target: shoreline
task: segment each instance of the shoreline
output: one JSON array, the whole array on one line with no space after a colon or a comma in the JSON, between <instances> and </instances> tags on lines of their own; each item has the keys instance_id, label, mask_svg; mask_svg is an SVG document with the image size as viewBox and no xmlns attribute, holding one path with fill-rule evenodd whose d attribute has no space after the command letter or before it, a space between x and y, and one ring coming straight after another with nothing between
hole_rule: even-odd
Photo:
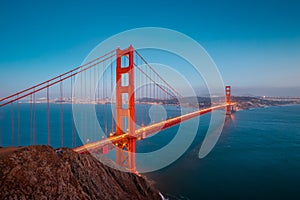
<instances>
[{"instance_id":1,"label":"shoreline","mask_svg":"<svg viewBox=\"0 0 300 200\"><path fill-rule=\"evenodd\" d=\"M273 105L257 106L257 107L241 108L239 110L235 110L234 112L243 111L256 109L260 109L274 107L283 107L292 106L296 106L296 105L300 106L300 103L289 103L291 104L287 104Z\"/></svg>"},{"instance_id":2,"label":"shoreline","mask_svg":"<svg viewBox=\"0 0 300 200\"><path fill-rule=\"evenodd\" d=\"M268 99L261 97L239 97L233 96L231 100L231 101L236 103L236 105L234 107L236 111L243 110L247 110L257 108L263 108L273 106L280 106L293 105L300 104L300 99L295 100L286 100L286 98L282 98L280 99L278 98Z\"/></svg>"}]
</instances>

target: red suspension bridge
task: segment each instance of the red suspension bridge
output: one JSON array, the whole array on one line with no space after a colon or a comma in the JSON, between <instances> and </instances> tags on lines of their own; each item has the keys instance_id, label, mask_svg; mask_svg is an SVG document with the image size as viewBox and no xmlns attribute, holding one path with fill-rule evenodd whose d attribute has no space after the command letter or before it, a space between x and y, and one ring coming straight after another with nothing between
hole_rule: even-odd
<instances>
[{"instance_id":1,"label":"red suspension bridge","mask_svg":"<svg viewBox=\"0 0 300 200\"><path fill-rule=\"evenodd\" d=\"M187 120L218 109L225 109L226 114L231 114L233 104L230 98L231 86L226 86L225 90L226 98L219 104L170 117L159 122L149 120L149 109L151 104L171 104L184 97L161 76L144 58L140 53L131 46L123 50L119 49L110 52L58 76L4 98L0 100L1 114L6 120L1 124L0 135L0 145L7 146L15 146L35 144L43 144L63 146L72 146L75 151L81 153L93 152L106 153L112 149L116 149L116 163L126 168L131 172L136 172L135 158L136 146L136 141L142 139ZM70 115L73 105L84 108L91 105L95 108L97 120L93 121L92 112L85 112L79 116L74 113ZM78 141L78 131L85 133ZM75 124L76 115L82 124ZM101 129L97 129L98 119ZM186 103L190 106L196 106L192 103Z\"/></svg>"}]
</instances>

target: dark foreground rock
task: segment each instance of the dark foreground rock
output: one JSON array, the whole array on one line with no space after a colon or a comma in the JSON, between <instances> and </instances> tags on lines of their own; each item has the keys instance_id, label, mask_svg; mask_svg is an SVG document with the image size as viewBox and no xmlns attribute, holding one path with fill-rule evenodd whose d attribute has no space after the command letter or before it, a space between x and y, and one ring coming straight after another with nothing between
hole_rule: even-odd
<instances>
[{"instance_id":1,"label":"dark foreground rock","mask_svg":"<svg viewBox=\"0 0 300 200\"><path fill-rule=\"evenodd\" d=\"M74 152L70 149L55 150L48 146L31 146L15 149L10 149L2 148L0 151L0 199L99 199L97 200L106 199L161 199L158 192L145 178L129 173L121 172L104 165L92 156L88 154L80 155Z\"/></svg>"}]
</instances>

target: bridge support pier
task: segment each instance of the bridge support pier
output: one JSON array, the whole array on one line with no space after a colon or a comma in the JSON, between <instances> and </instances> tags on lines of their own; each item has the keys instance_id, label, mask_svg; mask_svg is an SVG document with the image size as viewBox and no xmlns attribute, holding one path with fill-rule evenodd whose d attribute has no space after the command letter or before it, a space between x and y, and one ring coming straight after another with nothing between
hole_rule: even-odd
<instances>
[{"instance_id":1,"label":"bridge support pier","mask_svg":"<svg viewBox=\"0 0 300 200\"><path fill-rule=\"evenodd\" d=\"M120 141L116 143L116 163L122 167L126 167L130 172L135 173L136 171L135 156L136 148L135 125L135 102L134 95L135 97L134 88L134 50L132 46L123 50L118 48L116 51L116 115L116 136L118 136L128 132L129 136ZM130 62L125 62L128 60Z\"/></svg>"}]
</instances>

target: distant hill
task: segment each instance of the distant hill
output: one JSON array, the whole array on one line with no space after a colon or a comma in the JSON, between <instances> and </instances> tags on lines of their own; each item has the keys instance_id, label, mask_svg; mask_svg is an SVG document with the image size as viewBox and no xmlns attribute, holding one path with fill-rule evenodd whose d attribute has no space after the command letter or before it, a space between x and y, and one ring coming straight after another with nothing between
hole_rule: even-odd
<instances>
[{"instance_id":1,"label":"distant hill","mask_svg":"<svg viewBox=\"0 0 300 200\"><path fill-rule=\"evenodd\" d=\"M270 106L276 106L292 104L298 104L300 103L300 99L292 99L273 97L263 98L265 97L256 97L238 96L234 96L231 98L232 102L237 102L236 109L237 110L243 110L252 108L256 108Z\"/></svg>"},{"instance_id":2,"label":"distant hill","mask_svg":"<svg viewBox=\"0 0 300 200\"><path fill-rule=\"evenodd\" d=\"M300 98L282 97L265 97L243 96L231 96L231 101L237 103L235 107L236 110L242 110L246 109L262 107L271 106L275 106L291 104L300 104ZM221 103L224 103L225 99L224 97L182 97L184 98L174 99L153 99L145 98L139 99L140 104L141 103L151 103L162 104L177 105L188 106L192 107L195 106L199 106L200 109L209 107L213 105L217 105Z\"/></svg>"}]
</instances>

